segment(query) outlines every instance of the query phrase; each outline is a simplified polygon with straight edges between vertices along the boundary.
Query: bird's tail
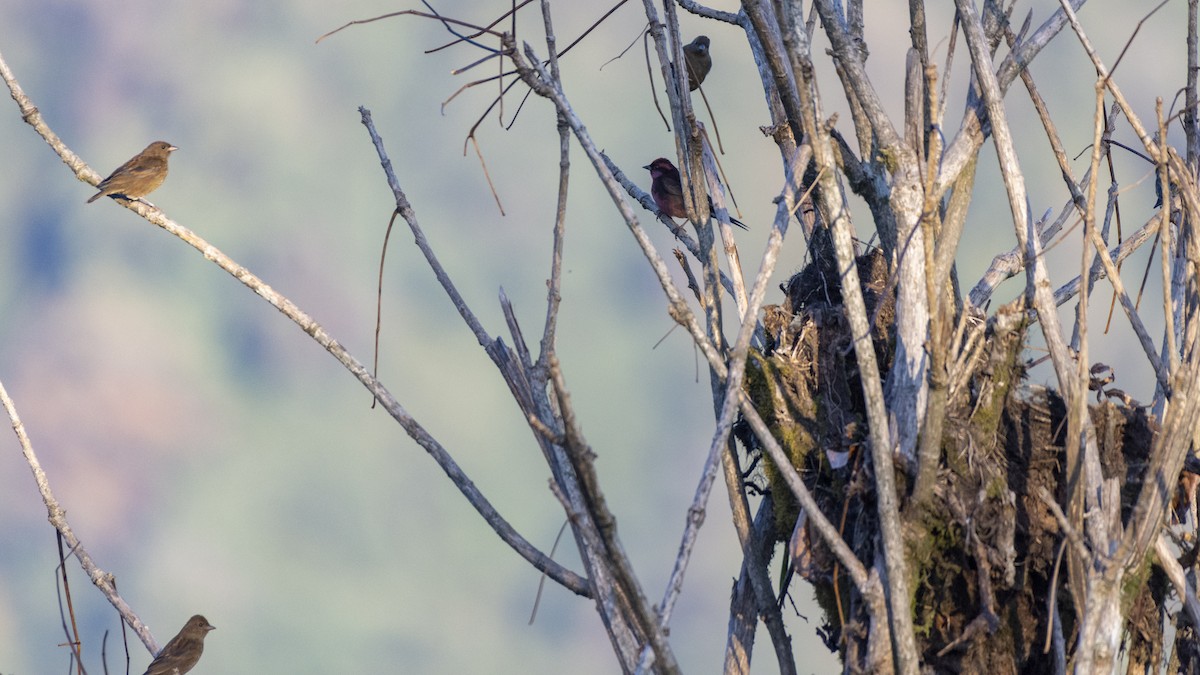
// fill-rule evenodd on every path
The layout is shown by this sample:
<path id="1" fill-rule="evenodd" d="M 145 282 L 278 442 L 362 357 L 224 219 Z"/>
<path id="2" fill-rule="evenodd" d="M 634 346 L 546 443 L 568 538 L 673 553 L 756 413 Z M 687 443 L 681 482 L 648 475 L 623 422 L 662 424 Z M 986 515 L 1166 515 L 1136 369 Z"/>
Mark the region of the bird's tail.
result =
<path id="1" fill-rule="evenodd" d="M 732 224 L 737 226 L 744 230 L 750 229 L 745 224 L 731 216 L 728 216 L 729 220 Z M 709 209 L 711 214 L 715 217 L 716 215 L 715 211 L 715 207 L 712 200 L 710 195 L 709 202 Z"/>

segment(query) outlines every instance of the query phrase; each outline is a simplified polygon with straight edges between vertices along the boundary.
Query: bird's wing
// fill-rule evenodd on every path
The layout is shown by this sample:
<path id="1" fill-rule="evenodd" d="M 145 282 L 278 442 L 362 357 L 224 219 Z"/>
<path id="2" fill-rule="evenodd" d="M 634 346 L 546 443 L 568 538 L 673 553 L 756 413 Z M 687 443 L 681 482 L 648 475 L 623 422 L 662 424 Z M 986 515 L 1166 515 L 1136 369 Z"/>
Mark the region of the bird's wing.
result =
<path id="1" fill-rule="evenodd" d="M 664 192 L 670 195 L 677 196 L 682 198 L 683 194 L 680 176 L 676 173 L 673 180 L 667 179 L 660 181 L 660 183 Z"/>

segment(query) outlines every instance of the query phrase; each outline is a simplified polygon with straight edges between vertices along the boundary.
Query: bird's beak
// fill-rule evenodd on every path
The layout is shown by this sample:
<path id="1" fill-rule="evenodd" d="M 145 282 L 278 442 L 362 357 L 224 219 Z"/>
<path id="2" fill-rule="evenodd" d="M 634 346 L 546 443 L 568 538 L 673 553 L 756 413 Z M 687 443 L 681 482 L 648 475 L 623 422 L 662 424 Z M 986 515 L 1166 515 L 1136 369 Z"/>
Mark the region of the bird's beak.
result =
<path id="1" fill-rule="evenodd" d="M 651 169 L 651 165 L 646 165 L 641 168 L 643 168 L 647 170 L 649 170 Z"/>
<path id="2" fill-rule="evenodd" d="M 168 147 L 168 152 L 172 152 L 178 150 L 179 148 L 173 145 Z"/>

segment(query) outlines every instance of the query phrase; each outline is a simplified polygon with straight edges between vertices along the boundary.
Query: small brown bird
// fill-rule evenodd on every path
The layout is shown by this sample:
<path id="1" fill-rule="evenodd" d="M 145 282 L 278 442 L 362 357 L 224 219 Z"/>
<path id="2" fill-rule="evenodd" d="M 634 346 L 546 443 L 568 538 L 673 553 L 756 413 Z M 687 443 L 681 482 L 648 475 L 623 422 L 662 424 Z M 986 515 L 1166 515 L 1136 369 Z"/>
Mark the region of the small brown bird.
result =
<path id="1" fill-rule="evenodd" d="M 710 39 L 706 36 L 702 35 L 697 37 L 690 43 L 683 47 L 684 54 L 689 76 L 689 90 L 694 91 L 701 85 L 712 67 L 712 59 L 709 51 Z"/>
<path id="2" fill-rule="evenodd" d="M 132 200 L 136 200 L 152 192 L 163 184 L 168 172 L 168 155 L 179 148 L 164 141 L 156 141 L 148 146 L 140 153 L 122 165 L 97 185 L 99 192 L 86 201 L 90 203 L 104 196 L 120 195 Z"/>
<path id="3" fill-rule="evenodd" d="M 656 204 L 661 211 L 672 218 L 688 218 L 683 194 L 680 174 L 677 168 L 666 158 L 658 158 L 650 164 L 642 167 L 650 171 L 652 179 L 651 194 Z M 729 219 L 731 223 L 743 229 L 749 230 L 745 224 L 731 216 Z M 709 201 L 710 212 L 715 210 L 710 196 Z"/>
<path id="4" fill-rule="evenodd" d="M 150 664 L 144 675 L 183 675 L 191 670 L 198 662 L 202 654 L 206 634 L 215 628 L 202 615 L 193 615 L 178 634 L 169 641 Z"/>

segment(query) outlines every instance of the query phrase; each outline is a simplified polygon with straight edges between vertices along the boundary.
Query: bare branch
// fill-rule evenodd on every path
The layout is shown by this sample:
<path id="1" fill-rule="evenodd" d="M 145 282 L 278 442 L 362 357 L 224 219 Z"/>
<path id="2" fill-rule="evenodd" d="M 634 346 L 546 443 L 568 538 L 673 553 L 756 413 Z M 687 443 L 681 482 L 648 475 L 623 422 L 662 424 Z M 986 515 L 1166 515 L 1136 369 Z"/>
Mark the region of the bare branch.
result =
<path id="1" fill-rule="evenodd" d="M 82 568 L 92 582 L 104 595 L 141 640 L 151 654 L 157 654 L 159 648 L 148 628 L 117 592 L 115 586 L 115 576 L 99 568 L 74 533 L 63 510 L 51 490 L 48 479 L 42 468 L 13 401 L 0 381 L 0 402 L 7 413 L 26 460 L 31 470 L 47 511 L 49 521 L 70 547 L 70 554 L 78 559 Z M 1 58 L 0 68 L 5 68 Z"/>

